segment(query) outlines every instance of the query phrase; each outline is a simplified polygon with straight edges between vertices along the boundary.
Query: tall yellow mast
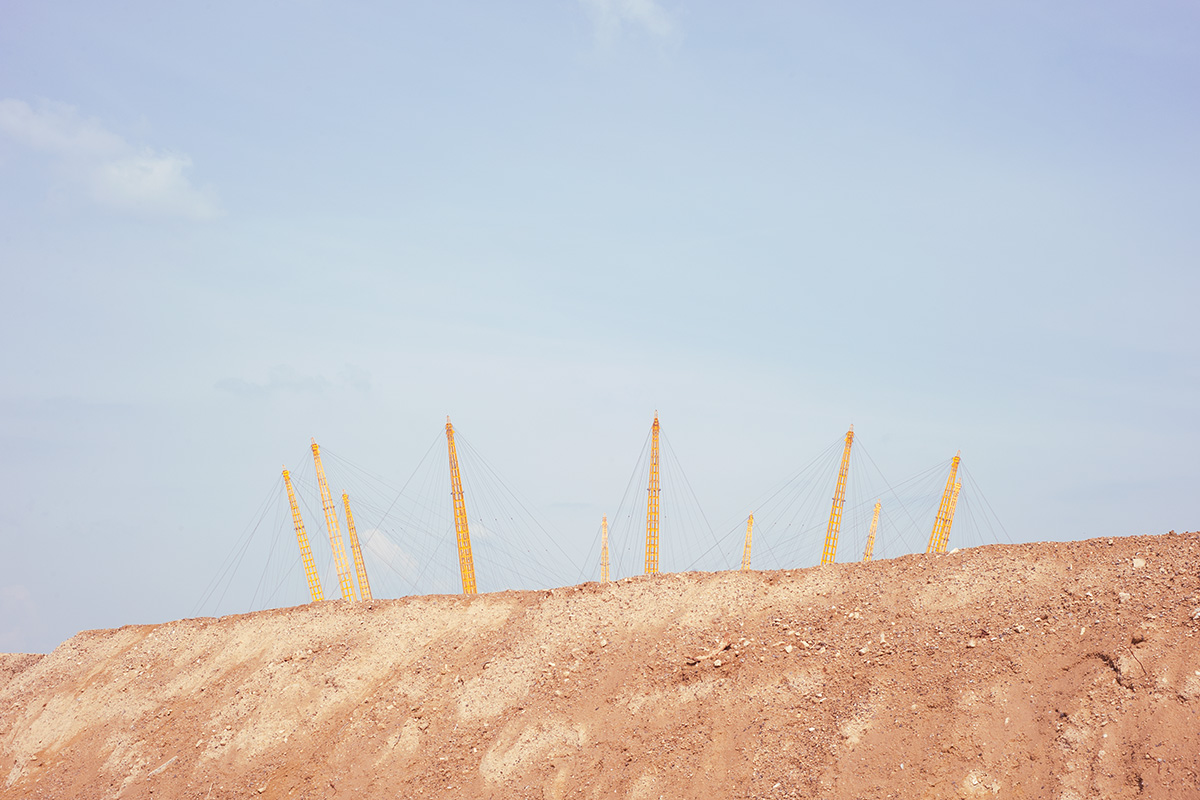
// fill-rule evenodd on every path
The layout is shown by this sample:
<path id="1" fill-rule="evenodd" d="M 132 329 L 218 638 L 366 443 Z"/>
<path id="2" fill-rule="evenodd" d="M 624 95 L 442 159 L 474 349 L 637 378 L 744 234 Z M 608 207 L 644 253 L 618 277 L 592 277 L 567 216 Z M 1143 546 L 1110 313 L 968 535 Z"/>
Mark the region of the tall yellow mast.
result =
<path id="1" fill-rule="evenodd" d="M 752 542 L 753 514 L 749 514 L 745 537 L 744 548 L 741 567 L 741 570 L 749 570 L 751 567 L 751 548 Z"/>
<path id="2" fill-rule="evenodd" d="M 298 507 L 293 486 L 291 482 L 289 472 L 285 467 L 282 472 L 287 492 L 295 530 L 302 558 L 312 602 L 318 602 L 323 600 L 323 594 L 311 548 Z"/>
<path id="3" fill-rule="evenodd" d="M 608 526 L 606 514 L 602 518 L 601 564 L 601 583 L 607 583 L 610 579 L 610 570 L 608 540 Z"/>
<path id="4" fill-rule="evenodd" d="M 320 457 L 318 445 L 313 438 L 311 445 L 327 528 L 333 553 L 343 599 L 352 601 L 356 600 L 354 585 L 350 571 L 335 506 L 328 486 Z"/>
<path id="5" fill-rule="evenodd" d="M 659 562 L 659 515 L 660 481 L 659 444 L 660 426 L 656 410 L 652 430 L 651 454 L 647 512 L 647 529 L 645 563 L 645 574 L 654 574 L 658 572 Z"/>
<path id="6" fill-rule="evenodd" d="M 454 432 L 449 416 L 447 416 L 446 431 L 448 446 L 452 496 L 457 544 L 459 557 L 461 578 L 464 594 L 477 594 L 475 575 L 464 496 L 454 438 Z"/>
<path id="7" fill-rule="evenodd" d="M 950 523 L 953 515 L 954 491 L 957 470 L 961 459 L 961 452 L 960 450 L 952 460 L 951 468 L 935 520 L 935 523 L 927 549 L 927 553 L 937 553 L 944 552 L 948 539 Z"/>
<path id="8" fill-rule="evenodd" d="M 845 500 L 846 485 L 853 435 L 853 426 L 851 425 L 845 437 L 845 444 L 832 505 L 822 557 L 822 564 L 832 564 L 835 560 L 841 521 Z"/>
<path id="9" fill-rule="evenodd" d="M 347 494 L 343 492 L 343 502 L 346 515 L 348 532 L 353 560 L 357 577 L 359 595 L 364 602 L 372 599 L 372 595 L 356 529 Z"/>
<path id="10" fill-rule="evenodd" d="M 873 550 L 879 519 L 881 506 L 881 501 L 877 500 L 874 509 L 872 521 L 870 525 L 866 546 L 864 551 L 863 562 L 869 562 L 872 560 Z"/>

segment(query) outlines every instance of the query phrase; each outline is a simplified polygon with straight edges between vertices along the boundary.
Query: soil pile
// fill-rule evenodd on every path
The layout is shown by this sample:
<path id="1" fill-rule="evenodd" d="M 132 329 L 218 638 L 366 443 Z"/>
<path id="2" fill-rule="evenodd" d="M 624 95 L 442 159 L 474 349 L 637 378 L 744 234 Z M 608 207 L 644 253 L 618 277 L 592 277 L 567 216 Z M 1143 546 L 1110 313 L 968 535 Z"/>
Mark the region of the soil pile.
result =
<path id="1" fill-rule="evenodd" d="M 80 633 L 46 656 L 0 656 L 0 798 L 313 798 L 344 797 L 562 798 L 799 797 L 858 798 L 1060 798 L 1200 798 L 1200 534 L 1191 533 L 1067 543 L 985 547 L 947 554 L 787 571 L 666 574 L 544 591 L 322 604 L 236 616 Z"/>

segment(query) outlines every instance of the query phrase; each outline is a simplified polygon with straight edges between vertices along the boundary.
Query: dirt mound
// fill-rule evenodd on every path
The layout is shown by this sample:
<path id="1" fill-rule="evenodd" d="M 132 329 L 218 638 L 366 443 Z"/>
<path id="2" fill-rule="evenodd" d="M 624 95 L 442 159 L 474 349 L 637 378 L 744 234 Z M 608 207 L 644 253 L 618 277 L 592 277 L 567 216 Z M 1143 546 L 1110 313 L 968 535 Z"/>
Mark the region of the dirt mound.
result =
<path id="1" fill-rule="evenodd" d="M 46 657 L 0 656 L 0 798 L 489 797 L 749 797 L 930 798 L 953 797 L 1200 797 L 1200 535 L 1192 533 L 1072 543 L 985 547 L 943 555 L 788 571 L 671 574 L 545 591 L 409 598 L 352 605 L 334 602 L 246 615 L 80 633 Z"/>

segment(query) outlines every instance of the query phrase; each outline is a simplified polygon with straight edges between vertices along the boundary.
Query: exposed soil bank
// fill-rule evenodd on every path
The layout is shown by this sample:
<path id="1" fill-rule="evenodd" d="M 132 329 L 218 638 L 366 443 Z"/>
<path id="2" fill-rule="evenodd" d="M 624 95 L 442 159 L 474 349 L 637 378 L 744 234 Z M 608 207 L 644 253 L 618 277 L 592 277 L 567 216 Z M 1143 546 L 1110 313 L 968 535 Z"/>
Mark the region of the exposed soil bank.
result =
<path id="1" fill-rule="evenodd" d="M 0 656 L 0 798 L 576 797 L 1081 798 L 1200 798 L 1200 535 L 1192 533 L 1071 543 L 984 547 L 951 554 L 788 571 L 671 574 L 538 592 L 416 597 L 352 605 L 336 602 L 229 617 L 80 633 L 47 656 Z"/>

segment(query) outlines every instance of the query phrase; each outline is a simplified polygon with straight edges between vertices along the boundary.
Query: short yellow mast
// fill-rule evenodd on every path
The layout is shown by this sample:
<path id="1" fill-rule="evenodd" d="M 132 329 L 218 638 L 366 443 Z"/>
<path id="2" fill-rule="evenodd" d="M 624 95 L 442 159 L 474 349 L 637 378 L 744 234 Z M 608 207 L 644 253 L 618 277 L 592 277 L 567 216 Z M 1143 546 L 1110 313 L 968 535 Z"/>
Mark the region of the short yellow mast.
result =
<path id="1" fill-rule="evenodd" d="M 470 595 L 477 593 L 475 575 L 464 496 L 454 438 L 454 431 L 449 416 L 447 416 L 446 431 L 448 446 L 452 496 L 457 544 L 463 593 Z"/>
<path id="2" fill-rule="evenodd" d="M 343 493 L 343 502 L 346 515 L 349 539 L 358 583 L 358 589 L 361 600 L 366 601 L 373 599 L 364 562 L 347 493 Z"/>
<path id="3" fill-rule="evenodd" d="M 333 553 L 343 599 L 352 601 L 356 600 L 354 585 L 350 571 L 335 506 L 328 486 L 320 457 L 319 447 L 314 438 L 311 445 L 327 528 Z"/>
<path id="4" fill-rule="evenodd" d="M 952 460 L 951 468 L 935 520 L 935 523 L 927 549 L 926 553 L 939 553 L 944 552 L 948 541 L 950 523 L 953 517 L 954 491 L 957 470 L 961 459 L 961 452 L 960 450 Z"/>
<path id="5" fill-rule="evenodd" d="M 822 564 L 832 564 L 835 560 L 841 521 L 845 500 L 846 486 L 851 448 L 853 440 L 853 426 L 851 425 L 845 437 L 845 444 L 832 505 L 822 557 Z"/>
<path id="6" fill-rule="evenodd" d="M 660 496 L 659 449 L 660 425 L 656 410 L 652 430 L 651 454 L 647 512 L 647 529 L 645 563 L 645 574 L 657 574 L 659 565 L 659 502 Z"/>
<path id="7" fill-rule="evenodd" d="M 863 562 L 869 562 L 872 560 L 873 550 L 879 519 L 881 506 L 881 501 L 877 500 L 874 509 L 872 521 L 870 525 L 866 546 L 864 551 Z"/>
<path id="8" fill-rule="evenodd" d="M 282 472 L 285 484 L 297 539 L 299 545 L 312 602 L 319 602 L 323 600 L 323 594 L 311 548 L 298 507 L 294 490 L 290 477 L 289 471 L 285 467 Z"/>
<path id="9" fill-rule="evenodd" d="M 752 542 L 753 514 L 750 514 L 748 518 L 742 559 L 741 570 L 749 570 L 751 567 L 751 548 Z"/>
<path id="10" fill-rule="evenodd" d="M 607 583 L 610 579 L 610 570 L 608 540 L 608 526 L 606 514 L 602 518 L 601 564 L 601 583 Z"/>

